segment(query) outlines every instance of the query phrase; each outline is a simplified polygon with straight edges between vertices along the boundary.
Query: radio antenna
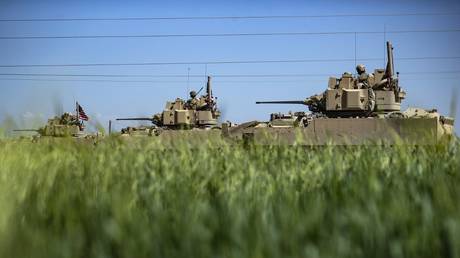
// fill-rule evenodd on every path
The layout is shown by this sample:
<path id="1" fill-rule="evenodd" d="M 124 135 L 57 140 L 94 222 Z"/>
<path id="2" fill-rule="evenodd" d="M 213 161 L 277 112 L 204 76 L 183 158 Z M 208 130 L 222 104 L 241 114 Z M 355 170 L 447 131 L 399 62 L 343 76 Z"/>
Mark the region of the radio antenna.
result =
<path id="1" fill-rule="evenodd" d="M 207 80 L 207 64 L 205 64 L 205 69 L 204 78 L 206 82 Z"/>
<path id="2" fill-rule="evenodd" d="M 187 70 L 187 95 L 190 91 L 190 67 L 188 67 Z"/>
<path id="3" fill-rule="evenodd" d="M 384 55 L 384 62 L 383 64 L 385 68 L 386 66 L 386 24 L 384 24 L 384 28 L 383 35 L 384 46 L 383 50 L 384 54 L 383 57 Z"/>
<path id="4" fill-rule="evenodd" d="M 354 54 L 355 68 L 357 65 L 357 34 L 355 31 L 354 36 Z"/>

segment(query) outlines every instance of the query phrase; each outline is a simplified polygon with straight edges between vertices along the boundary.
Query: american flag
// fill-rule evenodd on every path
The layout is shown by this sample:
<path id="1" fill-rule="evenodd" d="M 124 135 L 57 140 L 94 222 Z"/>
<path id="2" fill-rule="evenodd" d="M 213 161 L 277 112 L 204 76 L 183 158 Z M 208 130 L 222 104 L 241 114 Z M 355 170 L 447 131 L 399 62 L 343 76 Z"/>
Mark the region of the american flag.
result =
<path id="1" fill-rule="evenodd" d="M 80 119 L 86 121 L 90 120 L 89 119 L 89 118 L 86 114 L 83 109 L 78 103 L 78 102 L 76 103 L 77 107 L 77 111 L 79 118 Z"/>

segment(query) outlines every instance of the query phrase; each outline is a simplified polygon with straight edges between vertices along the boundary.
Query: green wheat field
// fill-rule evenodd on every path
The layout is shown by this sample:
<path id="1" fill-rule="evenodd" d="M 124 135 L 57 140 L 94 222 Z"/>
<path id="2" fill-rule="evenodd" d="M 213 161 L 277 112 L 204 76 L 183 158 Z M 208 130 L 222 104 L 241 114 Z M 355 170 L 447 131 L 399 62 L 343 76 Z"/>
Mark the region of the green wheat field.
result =
<path id="1" fill-rule="evenodd" d="M 122 140 L 112 137 L 94 145 L 69 140 L 32 142 L 28 140 L 8 139 L 0 140 L 0 257 L 249 257 L 253 258 L 286 257 L 460 257 L 460 143 L 457 139 L 443 146 L 380 146 L 340 147 L 328 146 L 317 148 L 291 147 L 268 147 L 220 143 L 217 148 L 212 142 L 193 147 L 184 141 L 173 147 L 166 147 L 156 140 Z"/>

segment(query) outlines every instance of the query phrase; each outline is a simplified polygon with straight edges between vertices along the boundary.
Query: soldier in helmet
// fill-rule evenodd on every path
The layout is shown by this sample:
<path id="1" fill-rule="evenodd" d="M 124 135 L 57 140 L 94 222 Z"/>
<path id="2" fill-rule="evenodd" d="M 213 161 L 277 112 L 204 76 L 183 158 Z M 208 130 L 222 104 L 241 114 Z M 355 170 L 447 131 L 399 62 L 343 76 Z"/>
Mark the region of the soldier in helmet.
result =
<path id="1" fill-rule="evenodd" d="M 369 82 L 369 78 L 373 76 L 372 74 L 368 74 L 364 65 L 363 64 L 359 64 L 356 68 L 357 74 L 358 74 L 356 80 L 357 84 L 357 88 L 368 88 L 370 87 Z"/>
<path id="2" fill-rule="evenodd" d="M 73 119 L 73 118 L 72 114 L 68 113 L 69 112 L 64 112 L 66 113 L 63 113 L 60 119 L 60 123 L 64 125 L 70 125 L 72 123 Z"/>
<path id="3" fill-rule="evenodd" d="M 368 105 L 368 111 L 372 112 L 374 110 L 375 104 L 375 94 L 369 82 L 369 78 L 370 78 L 374 75 L 366 73 L 366 69 L 364 65 L 363 64 L 359 64 L 356 68 L 358 75 L 356 79 L 356 88 L 361 89 L 368 89 L 368 98 L 369 96 Z"/>
<path id="4" fill-rule="evenodd" d="M 74 115 L 68 112 L 65 112 L 60 118 L 60 124 L 65 125 L 75 125 L 79 126 L 80 130 L 84 130 L 84 126 L 83 123 L 80 122 L 76 115 Z"/>
<path id="5" fill-rule="evenodd" d="M 196 98 L 197 94 L 196 91 L 191 91 L 190 94 L 190 99 L 187 100 L 186 105 L 187 108 L 196 110 L 198 107 L 199 101 L 197 97 Z"/>

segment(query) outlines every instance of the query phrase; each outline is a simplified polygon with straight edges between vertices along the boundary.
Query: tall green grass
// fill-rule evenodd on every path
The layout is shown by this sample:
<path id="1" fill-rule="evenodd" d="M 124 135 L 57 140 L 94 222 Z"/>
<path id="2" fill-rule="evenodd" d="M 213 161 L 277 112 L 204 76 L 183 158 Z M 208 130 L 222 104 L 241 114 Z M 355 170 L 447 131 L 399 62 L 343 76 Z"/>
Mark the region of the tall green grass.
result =
<path id="1" fill-rule="evenodd" d="M 95 146 L 66 140 L 56 142 L 0 141 L 0 257 L 386 257 L 460 257 L 460 143 L 456 141 L 444 146 L 418 147 L 411 146 L 377 147 L 324 147 L 318 148 L 245 146 L 222 144 L 218 147 L 208 145 L 190 146 L 185 142 L 174 148 L 165 148 L 159 142 L 127 141 L 108 139 Z"/>

